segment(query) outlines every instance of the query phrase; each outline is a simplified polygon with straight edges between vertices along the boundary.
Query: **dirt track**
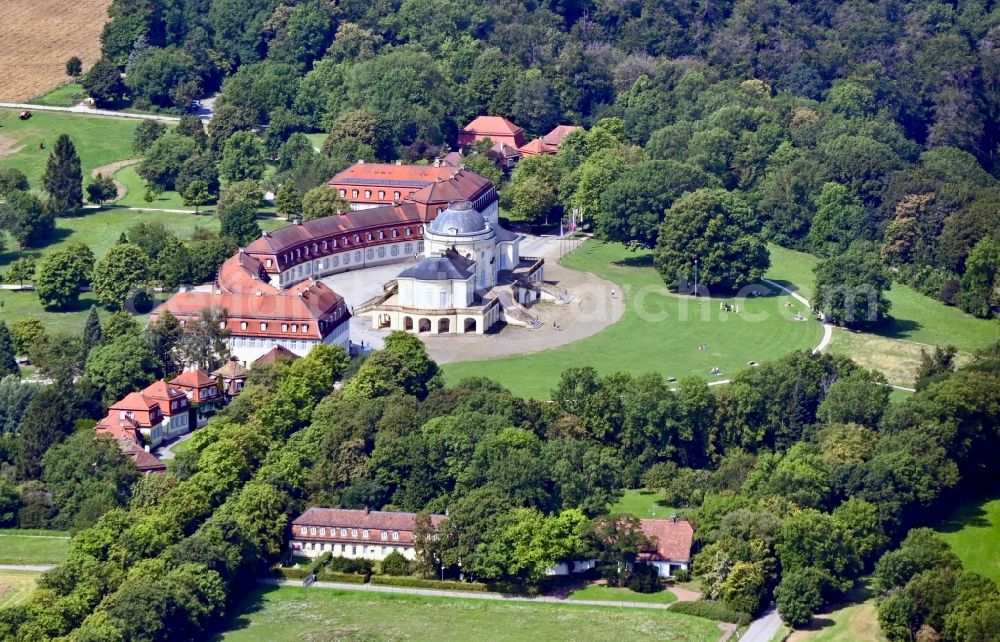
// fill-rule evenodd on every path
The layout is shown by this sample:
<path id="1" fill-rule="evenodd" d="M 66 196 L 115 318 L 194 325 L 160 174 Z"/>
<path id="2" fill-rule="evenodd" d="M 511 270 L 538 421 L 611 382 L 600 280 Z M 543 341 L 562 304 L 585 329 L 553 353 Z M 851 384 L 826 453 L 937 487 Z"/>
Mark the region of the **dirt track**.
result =
<path id="1" fill-rule="evenodd" d="M 91 173 L 91 178 L 97 178 L 98 175 L 109 176 L 114 176 L 116 172 L 125 167 L 139 163 L 143 159 L 129 159 L 112 163 L 102 166 L 94 168 Z M 125 196 L 127 192 L 125 185 L 116 180 L 114 180 L 117 191 L 117 195 L 113 201 L 119 200 Z"/>

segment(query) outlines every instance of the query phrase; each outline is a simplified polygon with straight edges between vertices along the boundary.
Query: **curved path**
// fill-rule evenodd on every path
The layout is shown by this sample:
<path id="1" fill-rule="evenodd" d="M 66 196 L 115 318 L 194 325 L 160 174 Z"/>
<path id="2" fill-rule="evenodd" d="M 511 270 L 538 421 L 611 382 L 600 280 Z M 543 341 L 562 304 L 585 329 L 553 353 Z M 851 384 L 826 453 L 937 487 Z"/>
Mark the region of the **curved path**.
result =
<path id="1" fill-rule="evenodd" d="M 139 163 L 143 159 L 127 159 L 94 168 L 91 173 L 91 177 L 96 179 L 98 175 L 109 176 L 113 178 L 118 193 L 112 202 L 119 200 L 127 194 L 127 187 L 122 183 L 114 178 L 116 173 L 121 169 Z"/>

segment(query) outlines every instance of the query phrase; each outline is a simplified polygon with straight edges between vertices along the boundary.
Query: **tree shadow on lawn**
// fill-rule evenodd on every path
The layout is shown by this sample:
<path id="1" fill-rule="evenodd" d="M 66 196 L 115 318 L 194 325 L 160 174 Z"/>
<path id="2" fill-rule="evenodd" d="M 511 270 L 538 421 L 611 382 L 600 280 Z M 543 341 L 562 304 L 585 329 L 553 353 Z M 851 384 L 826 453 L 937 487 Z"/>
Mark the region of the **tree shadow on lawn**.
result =
<path id="1" fill-rule="evenodd" d="M 837 622 L 831 615 L 836 611 L 852 606 L 859 605 L 875 597 L 875 594 L 870 585 L 870 578 L 863 578 L 839 601 L 830 605 L 825 611 L 815 616 L 810 623 L 800 630 L 807 631 L 817 631 L 834 626 Z"/>
<path id="2" fill-rule="evenodd" d="M 933 528 L 937 531 L 945 533 L 956 533 L 967 527 L 975 527 L 984 528 L 992 525 L 983 506 L 987 502 L 998 499 L 1000 495 L 994 495 L 971 500 L 967 503 L 958 507 Z"/>
<path id="3" fill-rule="evenodd" d="M 626 267 L 639 267 L 654 268 L 654 260 L 652 254 L 648 253 L 644 253 L 613 261 L 612 264 L 617 266 Z"/>
<path id="4" fill-rule="evenodd" d="M 237 605 L 237 611 L 233 616 L 226 618 L 219 622 L 218 627 L 208 639 L 212 642 L 220 642 L 224 633 L 227 632 L 247 629 L 253 623 L 248 615 L 257 612 L 264 608 L 266 595 L 280 589 L 278 586 L 259 586 L 251 593 L 243 598 Z"/>
<path id="5" fill-rule="evenodd" d="M 890 319 L 885 323 L 873 326 L 869 331 L 877 335 L 893 339 L 908 339 L 913 333 L 922 328 L 922 326 L 919 322 L 908 319 L 899 319 L 890 316 Z"/>

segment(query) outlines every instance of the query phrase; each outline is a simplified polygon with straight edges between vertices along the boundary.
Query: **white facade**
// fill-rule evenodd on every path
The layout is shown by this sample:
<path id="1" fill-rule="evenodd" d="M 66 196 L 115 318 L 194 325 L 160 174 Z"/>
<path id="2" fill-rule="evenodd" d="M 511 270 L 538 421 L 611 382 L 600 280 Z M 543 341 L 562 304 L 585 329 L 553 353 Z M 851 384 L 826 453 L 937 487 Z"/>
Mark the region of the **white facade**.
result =
<path id="1" fill-rule="evenodd" d="M 315 558 L 328 552 L 335 557 L 342 557 L 354 559 L 366 559 L 380 562 L 393 552 L 398 552 L 409 560 L 415 560 L 415 554 L 413 546 L 403 545 L 398 542 L 358 542 L 342 543 L 326 541 L 305 541 L 293 540 L 290 547 L 294 552 L 311 558 Z"/>
<path id="2" fill-rule="evenodd" d="M 305 356 L 322 341 L 312 338 L 299 338 L 283 337 L 279 338 L 230 336 L 227 340 L 231 355 L 241 362 L 249 364 L 280 345 L 299 356 Z M 322 342 L 331 345 L 337 345 L 349 350 L 349 321 L 345 320 L 324 338 Z"/>

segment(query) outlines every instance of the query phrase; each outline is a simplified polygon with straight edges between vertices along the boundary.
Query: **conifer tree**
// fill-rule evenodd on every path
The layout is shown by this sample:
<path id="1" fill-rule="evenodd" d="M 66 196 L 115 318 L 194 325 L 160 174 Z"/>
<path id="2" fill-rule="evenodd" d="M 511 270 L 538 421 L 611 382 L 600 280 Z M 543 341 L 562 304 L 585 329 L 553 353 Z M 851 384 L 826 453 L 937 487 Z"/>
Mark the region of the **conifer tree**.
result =
<path id="1" fill-rule="evenodd" d="M 91 306 L 84 328 L 82 340 L 84 355 L 84 360 L 93 348 L 100 344 L 103 332 L 96 306 Z"/>
<path id="2" fill-rule="evenodd" d="M 8 327 L 4 321 L 0 321 L 0 379 L 8 375 L 20 376 L 20 372 L 15 357 L 15 353 L 11 336 Z"/>
<path id="3" fill-rule="evenodd" d="M 51 206 L 58 215 L 65 215 L 74 211 L 83 204 L 83 179 L 80 160 L 73 144 L 68 135 L 62 133 L 57 140 L 54 148 L 49 157 L 46 170 L 43 176 L 43 186 L 49 194 Z"/>

